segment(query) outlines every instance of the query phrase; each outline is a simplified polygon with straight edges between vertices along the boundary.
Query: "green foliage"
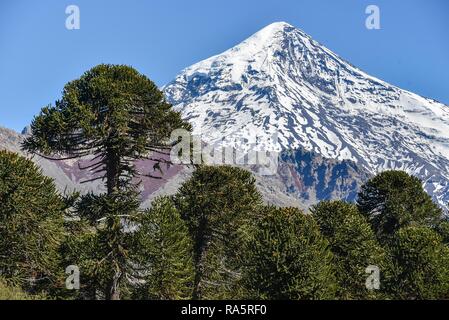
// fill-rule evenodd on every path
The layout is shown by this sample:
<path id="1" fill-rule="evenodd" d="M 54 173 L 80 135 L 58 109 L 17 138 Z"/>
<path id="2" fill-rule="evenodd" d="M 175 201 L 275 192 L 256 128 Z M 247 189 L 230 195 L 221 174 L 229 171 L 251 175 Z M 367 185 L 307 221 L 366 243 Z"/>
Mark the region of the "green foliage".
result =
<path id="1" fill-rule="evenodd" d="M 442 216 L 442 210 L 434 203 L 429 195 L 425 192 L 419 179 L 401 171 L 385 171 L 376 176 L 363 185 L 358 196 L 357 204 L 361 213 L 366 216 L 378 238 L 383 242 L 387 241 L 398 230 L 402 227 L 414 224 L 430 226 L 435 226 Z"/>
<path id="2" fill-rule="evenodd" d="M 438 223 L 435 229 L 442 238 L 442 241 L 447 245 L 449 245 L 449 220 L 448 218 L 444 218 Z"/>
<path id="3" fill-rule="evenodd" d="M 335 258 L 337 280 L 339 284 L 337 292 L 338 297 L 342 299 L 372 299 L 378 296 L 377 292 L 368 290 L 365 284 L 368 274 L 364 272 L 368 266 L 373 265 L 379 267 L 381 271 L 386 271 L 386 255 L 384 251 L 377 242 L 376 238 L 365 218 L 359 213 L 357 207 L 353 204 L 346 203 L 342 201 L 323 201 L 310 209 L 319 226 L 322 234 L 329 242 L 330 246 Z"/>
<path id="4" fill-rule="evenodd" d="M 0 279 L 0 301 L 5 300 L 37 300 L 37 299 L 41 300 L 44 298 L 40 296 L 33 296 L 29 295 L 19 288 L 17 287 L 8 286 L 4 280 Z"/>
<path id="5" fill-rule="evenodd" d="M 70 258 L 71 263 L 80 267 L 81 273 L 80 283 L 84 286 L 88 285 L 88 292 L 82 294 L 90 297 L 97 296 L 101 298 L 112 299 L 112 294 L 119 294 L 125 296 L 130 293 L 130 278 L 134 273 L 134 263 L 130 258 L 135 250 L 134 235 L 130 230 L 138 220 L 141 213 L 139 199 L 135 190 L 131 189 L 102 195 L 88 194 L 80 198 L 76 205 L 75 211 L 81 219 L 72 234 L 66 245 L 66 259 Z"/>
<path id="6" fill-rule="evenodd" d="M 139 266 L 137 278 L 144 282 L 137 289 L 136 297 L 140 299 L 162 300 L 187 299 L 191 297 L 193 288 L 194 271 L 193 260 L 193 244 L 184 221 L 181 218 L 179 213 L 168 197 L 159 198 L 152 202 L 152 206 L 150 210 L 146 211 L 139 225 L 139 229 L 136 233 L 136 239 L 138 250 L 138 254 L 135 261 Z"/>
<path id="7" fill-rule="evenodd" d="M 60 259 L 58 251 L 64 235 L 63 224 L 63 217 L 64 203 L 56 190 L 52 180 L 43 176 L 41 172 L 31 161 L 16 154 L 0 150 L 0 273 L 7 282 L 16 286 L 20 286 L 26 290 L 39 291 L 60 286 L 60 276 L 62 272 L 59 265 Z"/>
<path id="8" fill-rule="evenodd" d="M 24 143 L 24 148 L 29 151 L 52 155 L 56 154 L 73 157 L 80 157 L 92 154 L 95 155 L 95 162 L 88 168 L 102 174 L 107 181 L 109 191 L 129 182 L 129 179 L 138 174 L 135 169 L 134 160 L 148 158 L 151 152 L 161 152 L 170 147 L 167 139 L 175 128 L 190 128 L 165 100 L 163 94 L 154 83 L 131 67 L 120 65 L 98 65 L 85 73 L 81 78 L 68 83 L 64 88 L 61 100 L 56 101 L 55 106 L 48 106 L 42 109 L 40 115 L 35 118 L 31 126 L 32 134 Z"/>
<path id="9" fill-rule="evenodd" d="M 394 272 L 393 276 L 387 284 L 387 291 L 396 299 L 449 299 L 449 248 L 441 243 L 441 237 L 434 231 L 427 227 L 421 226 L 410 226 L 400 229 L 397 233 L 391 249 L 394 266 Z"/>
<path id="10" fill-rule="evenodd" d="M 100 267 L 100 263 L 103 257 L 103 253 L 100 246 L 96 228 L 83 219 L 75 219 L 66 222 L 67 236 L 62 246 L 62 255 L 65 266 L 74 265 L 78 266 L 80 273 L 80 290 L 74 290 L 70 292 L 66 292 L 68 298 L 72 298 L 90 300 L 95 300 L 99 295 L 106 297 L 105 290 L 106 285 L 104 279 L 101 275 L 106 274 Z"/>
<path id="11" fill-rule="evenodd" d="M 101 289 L 107 299 L 119 299 L 126 289 L 120 290 L 120 286 L 125 285 L 129 268 L 129 234 L 124 231 L 130 217 L 136 215 L 139 204 L 136 195 L 130 197 L 128 190 L 133 189 L 133 179 L 142 176 L 161 178 L 153 173 L 156 169 L 161 172 L 160 163 L 170 165 L 170 161 L 160 155 L 166 155 L 176 142 L 169 141 L 170 135 L 174 129 L 190 129 L 190 125 L 183 121 L 179 113 L 172 110 L 171 105 L 166 102 L 163 94 L 152 81 L 129 66 L 103 64 L 95 67 L 85 73 L 81 78 L 68 83 L 64 88 L 61 100 L 56 101 L 55 105 L 44 107 L 31 125 L 32 133 L 22 145 L 25 150 L 45 156 L 58 156 L 58 159 L 71 159 L 91 156 L 91 163 L 82 169 L 90 170 L 93 177 L 90 181 L 99 180 L 105 181 L 107 195 L 83 197 L 79 215 L 90 222 L 101 221 L 101 228 L 94 226 L 97 230 L 95 238 L 87 241 L 90 247 L 85 251 L 90 252 L 95 247 L 95 254 L 92 259 L 95 271 L 88 273 L 95 277 L 100 277 L 94 281 L 101 286 L 105 283 L 108 288 Z M 140 159 L 150 159 L 155 163 L 152 172 L 138 172 L 134 163 Z M 75 247 L 85 242 L 81 241 Z"/>
<path id="12" fill-rule="evenodd" d="M 241 283 L 247 291 L 250 298 L 260 299 L 283 300 L 289 299 L 293 300 L 302 299 L 334 299 L 337 285 L 333 265 L 333 256 L 330 250 L 328 241 L 321 235 L 318 227 L 312 216 L 303 214 L 298 208 L 283 208 L 267 207 L 262 210 L 260 219 L 253 228 L 252 234 L 243 249 L 245 266 L 243 270 Z"/>
<path id="13" fill-rule="evenodd" d="M 194 247 L 195 276 L 193 298 L 231 298 L 235 294 L 233 286 L 237 277 L 238 259 L 243 238 L 248 225 L 254 220 L 254 213 L 261 204 L 261 197 L 255 185 L 255 180 L 250 172 L 232 166 L 200 166 L 193 174 L 192 178 L 184 184 L 174 198 L 175 204 L 189 228 L 190 233 L 193 239 Z"/>
<path id="14" fill-rule="evenodd" d="M 45 292 L 56 298 L 105 299 L 135 298 L 146 299 L 222 299 L 243 298 L 266 299 L 365 299 L 386 297 L 404 299 L 449 299 L 449 222 L 443 219 L 441 210 L 424 191 L 420 180 L 401 171 L 386 171 L 369 180 L 360 191 L 357 206 L 339 201 L 323 202 L 312 208 L 312 216 L 293 208 L 264 207 L 251 172 L 229 166 L 200 166 L 172 198 L 158 198 L 149 210 L 141 210 L 135 178 L 139 176 L 155 177 L 154 170 L 161 171 L 160 163 L 171 165 L 165 156 L 176 142 L 167 140 L 174 129 L 190 128 L 171 107 L 153 82 L 129 66 L 99 65 L 65 86 L 61 98 L 52 106 L 45 107 L 32 123 L 32 133 L 23 144 L 24 149 L 44 156 L 70 159 L 90 156 L 90 164 L 83 169 L 90 171 L 94 180 L 104 180 L 107 194 L 90 194 L 61 199 L 50 179 L 44 177 L 32 162 L 12 153 L 0 151 L 0 275 L 0 299 L 32 299 L 30 292 Z M 63 288 L 62 272 L 67 265 L 77 265 L 81 272 L 81 290 L 55 296 L 53 291 Z M 370 264 L 381 268 L 381 294 L 365 289 L 366 269 Z M 150 158 L 155 164 L 152 172 L 137 172 L 135 161 Z M 71 219 L 64 221 L 63 217 L 68 205 L 74 207 Z"/>

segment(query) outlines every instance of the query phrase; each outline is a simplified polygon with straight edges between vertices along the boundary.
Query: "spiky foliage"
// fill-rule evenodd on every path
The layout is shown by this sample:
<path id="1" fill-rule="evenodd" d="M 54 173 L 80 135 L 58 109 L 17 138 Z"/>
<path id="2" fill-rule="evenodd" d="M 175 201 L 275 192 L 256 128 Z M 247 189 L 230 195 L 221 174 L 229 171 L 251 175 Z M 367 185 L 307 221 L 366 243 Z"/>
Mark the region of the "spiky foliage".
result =
<path id="1" fill-rule="evenodd" d="M 23 148 L 31 152 L 38 153 L 45 157 L 56 157 L 60 159 L 80 158 L 89 156 L 90 164 L 80 169 L 90 170 L 94 177 L 89 181 L 103 179 L 107 190 L 107 196 L 98 198 L 92 196 L 83 200 L 96 208 L 85 215 L 91 215 L 90 220 L 103 220 L 103 227 L 98 232 L 102 253 L 108 254 L 100 260 L 109 268 L 110 276 L 106 298 L 120 299 L 120 285 L 126 274 L 126 266 L 127 244 L 122 242 L 128 237 L 123 231 L 124 217 L 134 216 L 134 200 L 123 194 L 132 188 L 133 178 L 141 175 L 160 178 L 151 172 L 137 172 L 135 161 L 141 159 L 150 159 L 155 162 L 153 169 L 161 171 L 160 163 L 171 164 L 167 157 L 170 149 L 176 141 L 172 142 L 168 140 L 172 131 L 181 128 L 191 129 L 189 125 L 182 121 L 179 113 L 175 112 L 165 100 L 163 94 L 154 83 L 131 67 L 120 65 L 99 65 L 86 72 L 82 77 L 67 84 L 64 88 L 61 100 L 56 101 L 55 106 L 44 107 L 39 115 L 34 119 L 31 126 L 32 134 L 24 141 Z M 122 205 L 117 201 L 125 201 Z"/>
<path id="2" fill-rule="evenodd" d="M 62 272 L 59 267 L 60 258 L 58 251 L 64 235 L 63 224 L 63 216 L 64 204 L 56 189 L 52 180 L 44 176 L 33 162 L 16 154 L 0 150 L 0 274 L 7 282 L 21 287 L 27 290 L 38 291 L 61 286 L 60 279 Z"/>
<path id="3" fill-rule="evenodd" d="M 255 185 L 255 180 L 250 172 L 232 166 L 201 166 L 193 174 L 190 180 L 183 184 L 174 198 L 175 204 L 181 214 L 182 218 L 186 221 L 193 239 L 194 245 L 195 276 L 193 298 L 232 298 L 233 293 L 233 286 L 238 273 L 236 261 L 239 254 L 243 237 L 247 225 L 254 220 L 254 213 L 261 204 L 261 197 Z"/>
<path id="4" fill-rule="evenodd" d="M 191 298 L 193 287 L 194 272 L 193 261 L 193 245 L 186 225 L 170 198 L 166 197 L 162 197 L 153 201 L 150 209 L 145 212 L 139 224 L 139 228 L 136 234 L 136 244 L 139 249 L 135 262 L 139 266 L 136 278 L 140 280 L 138 287 L 135 293 L 135 297 L 139 299 L 163 300 L 184 299 Z"/>
<path id="5" fill-rule="evenodd" d="M 132 178 L 139 174 L 135 169 L 134 160 L 150 158 L 157 162 L 166 162 L 162 158 L 154 155 L 167 153 L 171 146 L 168 140 L 172 131 L 181 128 L 190 128 L 165 100 L 163 94 L 154 83 L 131 67 L 120 65 L 98 65 L 85 73 L 81 78 L 68 83 L 64 88 L 61 100 L 56 101 L 55 106 L 46 106 L 31 124 L 32 135 L 22 144 L 26 150 L 49 156 L 61 155 L 61 157 L 76 158 L 93 155 L 92 163 L 86 168 L 99 175 L 95 179 L 105 179 L 109 193 L 125 184 Z"/>
<path id="6" fill-rule="evenodd" d="M 88 194 L 82 197 L 77 201 L 75 210 L 81 220 L 72 224 L 77 224 L 71 232 L 71 237 L 65 245 L 65 259 L 72 264 L 79 266 L 81 273 L 80 283 L 83 290 L 80 293 L 82 297 L 114 299 L 113 295 L 128 296 L 130 291 L 132 276 L 135 272 L 134 262 L 131 258 L 132 254 L 135 249 L 133 229 L 138 220 L 141 213 L 139 199 L 135 190 L 131 189 L 102 195 Z"/>
<path id="7" fill-rule="evenodd" d="M 441 238 L 436 232 L 429 228 L 424 226 L 409 226 L 401 229 L 397 232 L 390 248 L 393 259 L 394 268 L 393 276 L 386 285 L 389 293 L 396 299 L 449 299 L 449 248 L 441 242 Z"/>
<path id="8" fill-rule="evenodd" d="M 98 234 L 96 228 L 83 219 L 66 221 L 67 236 L 62 246 L 62 255 L 65 266 L 76 265 L 80 271 L 80 289 L 66 292 L 67 298 L 87 300 L 93 300 L 106 296 L 105 291 L 106 286 L 103 279 L 101 269 L 99 265 L 105 254 L 101 251 Z"/>
<path id="9" fill-rule="evenodd" d="M 7 300 L 41 300 L 45 298 L 42 296 L 33 296 L 26 293 L 20 288 L 8 285 L 4 280 L 0 278 L 0 301 Z"/>
<path id="10" fill-rule="evenodd" d="M 334 299 L 337 285 L 333 265 L 333 257 L 326 239 L 321 235 L 318 227 L 312 216 L 303 214 L 298 208 L 284 208 L 266 207 L 261 212 L 262 217 L 253 228 L 253 232 L 243 249 L 245 255 L 243 261 L 244 265 L 241 283 L 245 288 L 250 298 L 275 300 L 280 299 L 284 300 L 313 299 Z"/>
<path id="11" fill-rule="evenodd" d="M 385 277 L 388 272 L 387 267 L 387 255 L 378 243 L 374 234 L 366 220 L 358 211 L 356 206 L 342 201 L 323 201 L 311 208 L 312 213 L 319 226 L 322 235 L 329 241 L 331 249 L 335 257 L 336 273 L 338 284 L 337 296 L 341 299 L 372 299 L 379 296 L 379 291 L 368 290 L 365 283 L 368 276 L 365 272 L 367 267 L 373 265 L 378 267 L 381 271 L 381 276 Z"/>
<path id="12" fill-rule="evenodd" d="M 449 245 L 449 217 L 445 217 L 438 223 L 435 229 L 442 238 L 442 241 L 447 245 Z"/>
<path id="13" fill-rule="evenodd" d="M 434 227 L 440 221 L 442 214 L 442 210 L 433 202 L 431 198 L 424 190 L 422 186 L 422 182 L 417 178 L 409 175 L 402 171 L 386 171 L 377 175 L 362 186 L 358 197 L 357 204 L 360 211 L 369 221 L 379 240 L 383 242 L 387 241 L 394 233 L 402 227 L 414 224 L 425 225 Z"/>

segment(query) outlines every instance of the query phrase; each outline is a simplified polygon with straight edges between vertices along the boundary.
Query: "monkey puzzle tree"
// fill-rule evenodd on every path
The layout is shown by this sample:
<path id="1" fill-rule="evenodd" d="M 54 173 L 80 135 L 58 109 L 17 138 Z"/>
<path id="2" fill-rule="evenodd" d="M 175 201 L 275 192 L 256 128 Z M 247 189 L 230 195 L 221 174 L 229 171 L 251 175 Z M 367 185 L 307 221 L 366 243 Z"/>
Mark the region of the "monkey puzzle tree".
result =
<path id="1" fill-rule="evenodd" d="M 409 175 L 402 171 L 391 171 L 382 172 L 363 185 L 358 196 L 357 205 L 360 212 L 366 216 L 379 240 L 383 243 L 392 237 L 395 232 L 401 228 L 412 224 L 416 224 L 434 227 L 441 221 L 442 215 L 442 210 L 432 200 L 422 187 L 422 182 L 417 178 Z"/>
<path id="2" fill-rule="evenodd" d="M 102 173 L 93 180 L 101 179 L 105 181 L 109 195 L 129 184 L 130 179 L 141 173 L 136 172 L 134 160 L 150 158 L 158 163 L 167 161 L 157 157 L 152 157 L 153 153 L 164 154 L 172 147 L 166 140 L 174 129 L 183 128 L 190 129 L 189 125 L 182 121 L 180 114 L 172 110 L 171 105 L 166 102 L 162 93 L 152 81 L 129 66 L 117 65 L 99 65 L 86 72 L 81 78 L 68 83 L 64 88 L 61 100 L 56 101 L 55 106 L 48 106 L 42 109 L 40 115 L 33 120 L 31 127 L 32 133 L 23 144 L 24 149 L 41 155 L 45 157 L 58 155 L 67 158 L 79 158 L 90 155 L 94 156 L 91 164 L 83 169 L 89 169 L 95 173 Z"/>
<path id="3" fill-rule="evenodd" d="M 8 285 L 4 280 L 0 278 L 0 301 L 9 300 L 26 300 L 43 299 L 43 298 L 38 296 L 36 297 L 31 296 L 24 292 L 21 288 Z"/>
<path id="4" fill-rule="evenodd" d="M 67 239 L 62 248 L 63 255 L 66 265 L 77 265 L 80 269 L 80 289 L 76 294 L 77 298 L 88 299 L 102 298 L 111 299 L 118 299 L 110 295 L 112 290 L 122 297 L 130 293 L 135 266 L 135 262 L 132 258 L 136 249 L 134 239 L 135 235 L 132 231 L 142 212 L 140 208 L 140 202 L 135 190 L 131 189 L 109 194 L 102 194 L 98 195 L 90 193 L 77 200 L 73 205 L 78 219 L 66 223 L 68 234 Z"/>
<path id="5" fill-rule="evenodd" d="M 331 299 L 335 298 L 335 292 L 337 284 L 334 272 L 333 255 L 329 247 L 329 243 L 321 234 L 318 226 L 311 215 L 307 215 L 296 208 L 286 208 L 266 207 L 261 210 L 261 217 L 253 227 L 249 237 L 242 248 L 244 257 L 242 261 L 243 265 L 241 283 L 249 298 L 277 300 Z"/>
<path id="6" fill-rule="evenodd" d="M 382 273 L 382 277 L 385 277 L 387 269 L 387 260 L 385 251 L 379 245 L 373 231 L 367 221 L 358 211 L 356 205 L 339 201 L 323 201 L 311 208 L 312 214 L 319 226 L 321 233 L 330 243 L 330 248 L 333 253 L 335 258 L 336 276 L 339 284 L 337 292 L 340 299 L 371 299 L 377 297 L 376 291 L 368 291 L 365 285 L 365 281 L 368 275 L 364 272 L 368 266 L 374 265 L 380 268 Z"/>
<path id="7" fill-rule="evenodd" d="M 11 284 L 19 286 L 26 290 L 33 291 L 40 291 L 48 289 L 53 289 L 61 285 L 60 256 L 58 252 L 64 236 L 63 222 L 64 202 L 57 192 L 53 181 L 43 175 L 33 162 L 16 154 L 0 150 L 0 274 L 4 280 Z"/>
<path id="8" fill-rule="evenodd" d="M 444 217 L 438 224 L 435 229 L 442 238 L 442 240 L 445 244 L 449 245 L 449 219 L 448 217 Z"/>
<path id="9" fill-rule="evenodd" d="M 449 299 L 449 248 L 441 242 L 441 237 L 433 230 L 424 226 L 413 225 L 402 228 L 397 232 L 391 244 L 390 248 L 393 260 L 393 275 L 385 285 L 387 290 L 395 299 L 409 299 L 413 300 L 432 299 Z"/>
<path id="10" fill-rule="evenodd" d="M 155 162 L 154 168 L 160 168 L 161 163 L 170 163 L 163 155 L 168 155 L 172 144 L 167 140 L 172 131 L 179 128 L 190 129 L 189 125 L 182 121 L 180 114 L 172 110 L 171 105 L 166 102 L 162 93 L 152 81 L 129 66 L 117 65 L 98 65 L 87 72 L 78 79 L 68 83 L 64 88 L 62 98 L 53 105 L 45 107 L 33 121 L 31 127 L 32 133 L 22 145 L 25 150 L 58 160 L 90 157 L 90 164 L 80 169 L 90 170 L 94 176 L 91 180 L 103 180 L 107 189 L 107 199 L 101 198 L 109 204 L 101 214 L 105 220 L 102 232 L 109 235 L 104 237 L 117 247 L 110 252 L 121 250 L 120 235 L 124 230 L 116 224 L 121 224 L 126 217 L 118 217 L 115 209 L 108 211 L 117 202 L 122 191 L 132 189 L 132 179 L 140 175 L 155 177 L 151 172 L 138 172 L 134 164 L 138 159 L 150 159 Z M 113 264 L 115 268 L 106 297 L 112 299 L 120 299 L 119 282 L 123 259 L 118 256 Z M 116 255 L 108 254 L 109 258 Z"/>
<path id="11" fill-rule="evenodd" d="M 242 238 L 246 227 L 254 218 L 254 214 L 262 203 L 262 199 L 255 184 L 255 180 L 251 173 L 240 168 L 229 166 L 200 166 L 193 174 L 191 179 L 185 182 L 174 197 L 174 202 L 182 217 L 186 222 L 193 239 L 195 272 L 193 299 L 208 298 L 221 298 L 232 292 L 232 287 L 238 265 L 237 261 L 241 251 Z"/>
<path id="12" fill-rule="evenodd" d="M 193 261 L 193 244 L 186 224 L 181 217 L 170 198 L 166 197 L 161 197 L 152 202 L 151 209 L 147 210 L 141 218 L 139 230 L 136 232 L 137 260 L 139 268 L 136 273 L 137 278 L 145 281 L 139 283 L 135 295 L 138 299 L 159 299 L 164 300 L 173 299 L 186 299 L 191 298 L 193 287 L 194 270 Z"/>

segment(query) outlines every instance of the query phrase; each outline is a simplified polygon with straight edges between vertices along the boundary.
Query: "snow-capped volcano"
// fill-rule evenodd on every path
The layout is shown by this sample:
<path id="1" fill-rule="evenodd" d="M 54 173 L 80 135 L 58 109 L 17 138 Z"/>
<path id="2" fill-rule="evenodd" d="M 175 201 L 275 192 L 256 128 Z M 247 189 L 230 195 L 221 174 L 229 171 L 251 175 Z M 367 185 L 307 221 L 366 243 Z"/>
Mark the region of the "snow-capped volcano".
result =
<path id="1" fill-rule="evenodd" d="M 449 107 L 401 89 L 366 74 L 341 58 L 300 30 L 284 22 L 271 24 L 236 46 L 223 53 L 198 63 L 183 71 L 163 89 L 169 101 L 192 123 L 195 132 L 205 134 L 207 142 L 213 143 L 230 135 L 246 137 L 253 135 L 269 140 L 276 132 L 281 150 L 304 149 L 318 154 L 325 158 L 339 160 L 350 160 L 371 174 L 387 169 L 402 169 L 421 178 L 427 191 L 443 206 L 449 201 Z"/>

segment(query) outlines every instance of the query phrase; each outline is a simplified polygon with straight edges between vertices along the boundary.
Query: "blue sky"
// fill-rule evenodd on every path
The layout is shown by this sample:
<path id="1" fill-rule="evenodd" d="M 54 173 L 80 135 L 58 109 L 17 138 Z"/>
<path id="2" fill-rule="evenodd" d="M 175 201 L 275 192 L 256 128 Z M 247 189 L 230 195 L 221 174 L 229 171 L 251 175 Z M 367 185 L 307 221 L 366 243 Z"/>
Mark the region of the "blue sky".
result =
<path id="1" fill-rule="evenodd" d="M 238 43 L 268 24 L 277 21 L 286 21 L 303 30 L 325 46 L 368 73 L 400 87 L 449 104 L 449 0 L 368 0 L 323 0 L 228 0 L 224 1 L 208 0 L 130 0 L 126 1 L 108 0 L 0 0 L 0 125 L 19 130 L 29 123 L 42 106 L 52 103 L 58 98 L 65 83 L 78 77 L 85 71 L 99 63 L 116 63 L 132 65 L 161 86 L 173 79 L 180 70 L 198 61 L 221 52 Z M 71 4 L 78 5 L 81 13 L 81 30 L 66 30 L 65 25 L 65 8 Z M 365 9 L 370 3 L 380 7 L 381 30 L 369 30 L 365 28 Z"/>

